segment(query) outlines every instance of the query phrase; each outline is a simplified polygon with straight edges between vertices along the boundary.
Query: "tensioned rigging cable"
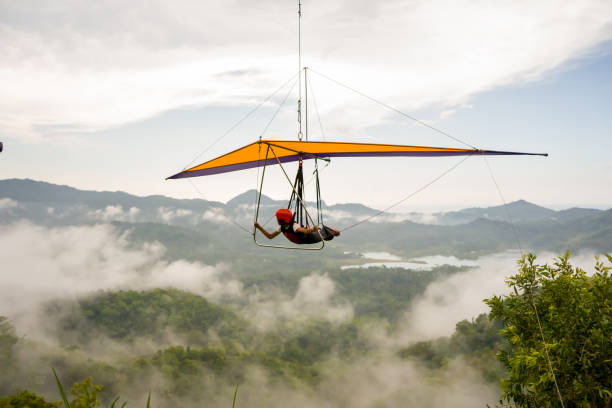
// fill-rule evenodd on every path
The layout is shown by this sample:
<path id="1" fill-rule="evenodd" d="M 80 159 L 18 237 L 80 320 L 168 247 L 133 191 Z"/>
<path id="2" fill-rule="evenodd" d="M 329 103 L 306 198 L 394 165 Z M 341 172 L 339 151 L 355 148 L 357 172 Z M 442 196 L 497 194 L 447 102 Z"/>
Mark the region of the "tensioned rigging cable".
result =
<path id="1" fill-rule="evenodd" d="M 300 72 L 294 75 L 271 94 L 239 120 L 223 134 L 209 145 L 201 152 L 188 164 L 182 169 L 184 170 L 190 166 L 204 154 L 231 132 L 256 111 L 273 97 L 281 90 L 287 86 Z"/>
<path id="2" fill-rule="evenodd" d="M 264 136 L 267 131 L 269 127 L 276 117 L 286 102 L 289 96 L 295 87 L 297 82 L 297 78 L 285 96 L 275 112 L 272 117 L 266 125 L 260 135 L 260 140 Z M 259 190 L 259 178 L 261 162 L 261 143 L 259 146 L 259 157 L 257 169 L 256 187 L 255 190 L 256 191 L 255 198 L 255 206 L 258 200 L 258 195 L 262 193 Z M 272 218 L 272 217 L 266 221 L 263 225 L 264 227 Z M 256 222 L 256 215 L 254 215 L 254 222 Z"/>
<path id="3" fill-rule="evenodd" d="M 309 86 L 312 96 L 313 102 L 319 125 L 322 138 L 324 141 L 326 140 L 324 130 L 316 101 L 314 90 L 312 84 L 312 79 L 308 79 L 307 84 L 305 85 Z"/>
<path id="4" fill-rule="evenodd" d="M 330 81 L 335 83 L 364 97 L 380 105 L 397 113 L 414 121 L 419 124 L 435 131 L 443 135 L 467 146 L 473 149 L 477 149 L 476 147 L 435 127 L 408 114 L 379 100 L 372 97 L 347 85 L 340 82 L 309 67 L 309 70 L 317 74 Z"/>
<path id="5" fill-rule="evenodd" d="M 343 232 L 361 224 L 374 218 L 386 212 L 409 199 L 427 188 L 436 182 L 456 168 L 463 163 L 472 156 L 472 153 L 461 160 L 427 183 L 411 193 L 407 196 L 403 198 L 399 201 L 391 205 L 371 216 L 365 218 L 342 229 L 341 232 Z"/>
<path id="6" fill-rule="evenodd" d="M 546 342 L 534 297 L 533 288 L 533 282 L 530 282 L 529 288 L 530 290 L 530 298 L 535 314 L 545 353 L 550 371 L 554 382 L 558 397 L 562 407 L 564 408 L 564 403 L 556 378 L 550 357 L 548 348 Z M 518 247 L 522 257 L 524 255 L 520 241 L 515 229 L 513 221 L 507 209 L 507 205 L 501 190 L 494 176 L 486 156 L 482 156 L 485 162 L 492 180 L 503 204 L 505 214 L 510 225 Z"/>
<path id="7" fill-rule="evenodd" d="M 251 235 L 251 232 L 241 225 L 233 220 L 232 218 L 228 218 L 234 225 Z M 189 182 L 200 195 L 202 198 L 203 200 L 204 198 L 204 196 L 198 188 L 193 182 L 191 179 L 188 179 Z"/>
<path id="8" fill-rule="evenodd" d="M 274 120 L 281 109 L 284 105 L 290 94 L 293 90 L 297 81 L 297 78 L 296 80 L 277 109 L 275 113 L 265 127 L 261 134 L 260 139 L 265 133 L 271 124 Z M 325 137 L 320 115 L 318 109 L 316 102 L 312 85 L 312 80 L 306 80 L 306 86 L 310 86 L 311 91 L 314 105 L 317 116 L 320 129 L 323 140 L 325 140 Z M 257 171 L 255 203 L 257 202 L 259 191 L 258 192 L 259 184 L 259 171 L 260 163 L 257 167 Z M 265 221 L 262 225 L 263 226 L 267 225 L 275 216 L 273 215 Z M 313 176 L 303 185 L 307 186 L 312 182 L 315 177 Z M 328 161 L 325 167 L 320 171 L 324 171 L 328 167 L 329 163 Z M 261 163 L 261 158 L 259 158 L 258 162 Z M 319 173 L 318 168 L 316 171 Z"/>
<path id="9" fill-rule="evenodd" d="M 273 115 L 264 128 L 260 135 L 260 139 L 264 136 L 272 122 L 273 122 L 280 111 L 286 102 L 289 96 L 295 87 L 296 83 L 298 82 L 297 79 L 296 79 L 291 87 L 284 97 L 282 101 L 277 108 L 277 109 Z"/>
<path id="10" fill-rule="evenodd" d="M 506 218 L 509 223 L 511 227 L 512 232 L 518 248 L 522 256 L 523 254 L 523 250 L 518 235 L 514 226 L 514 223 L 507 208 L 506 202 L 499 186 L 493 174 L 492 170 L 486 157 L 483 155 L 484 162 L 485 162 L 492 180 L 497 190 L 499 196 L 503 204 L 504 211 Z"/>
<path id="11" fill-rule="evenodd" d="M 243 122 L 268 101 L 284 88 L 293 80 L 295 80 L 290 90 L 284 98 L 281 105 L 284 104 L 291 91 L 295 86 L 296 78 L 299 74 L 299 71 L 298 74 L 294 74 L 290 79 L 285 82 L 271 94 L 239 120 L 195 157 L 183 170 L 187 169 L 192 164 L 215 145 L 239 126 Z M 230 219 L 232 223 L 250 235 L 253 234 L 241 225 Z M 204 196 L 197 186 L 190 180 L 188 180 L 193 187 L 204 200 Z M 277 115 L 280 108 L 275 113 L 271 121 L 270 120 L 264 129 L 264 133 L 266 131 L 272 121 Z"/>

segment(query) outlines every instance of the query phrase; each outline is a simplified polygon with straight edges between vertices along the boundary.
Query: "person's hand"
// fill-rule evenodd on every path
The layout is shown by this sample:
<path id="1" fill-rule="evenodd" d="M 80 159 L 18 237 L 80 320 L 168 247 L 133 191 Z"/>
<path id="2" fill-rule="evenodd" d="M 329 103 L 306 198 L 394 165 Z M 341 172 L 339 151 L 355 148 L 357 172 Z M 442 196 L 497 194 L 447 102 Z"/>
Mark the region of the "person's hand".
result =
<path id="1" fill-rule="evenodd" d="M 258 222 L 255 222 L 254 225 L 255 227 L 259 228 L 260 226 Z"/>

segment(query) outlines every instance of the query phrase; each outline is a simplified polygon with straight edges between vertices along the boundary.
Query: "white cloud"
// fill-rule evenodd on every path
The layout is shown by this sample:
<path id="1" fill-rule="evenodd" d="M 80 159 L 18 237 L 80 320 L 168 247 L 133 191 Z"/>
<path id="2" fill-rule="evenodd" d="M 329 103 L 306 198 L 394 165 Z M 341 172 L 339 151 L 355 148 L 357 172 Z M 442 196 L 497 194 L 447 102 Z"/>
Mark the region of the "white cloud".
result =
<path id="1" fill-rule="evenodd" d="M 28 2 L 3 2 L 0 6 L 0 33 L 2 37 L 0 71 L 0 108 L 4 113 L 0 132 L 37 139 L 41 136 L 100 129 L 148 117 L 175 107 L 197 104 L 252 104 L 254 96 L 265 96 L 296 70 L 296 4 L 267 1 L 257 3 L 176 1 L 132 2 L 107 1 L 102 8 L 95 3 L 61 0 L 45 6 Z M 612 37 L 612 3 L 606 0 L 517 2 L 386 1 L 356 5 L 350 1 L 327 2 L 315 0 L 303 6 L 304 63 L 345 82 L 394 105 L 411 110 L 434 104 L 448 107 L 447 112 L 467 101 L 471 95 L 504 85 L 536 80 L 570 60 L 581 57 Z M 382 119 L 387 112 L 372 112 L 371 108 L 346 108 L 354 103 L 341 88 L 324 89 L 322 77 L 315 79 L 319 109 L 332 114 L 328 127 L 338 132 L 349 131 L 344 124 L 354 120 L 357 126 Z"/>
<path id="2" fill-rule="evenodd" d="M 456 114 L 456 109 L 449 109 L 442 111 L 439 115 L 440 119 L 446 119 L 453 115 L 455 112 Z"/>
<path id="3" fill-rule="evenodd" d="M 118 205 L 107 205 L 104 209 L 92 210 L 87 212 L 87 216 L 92 219 L 106 222 L 113 221 L 135 221 L 140 212 L 140 209 L 136 207 L 131 207 L 128 211 L 124 211 L 122 206 Z M 50 211 L 48 210 L 49 213 L 53 213 L 53 209 Z"/>
<path id="4" fill-rule="evenodd" d="M 159 207 L 157 211 L 159 217 L 164 221 L 168 223 L 178 218 L 189 217 L 193 215 L 193 211 L 186 209 L 176 209 L 163 207 Z"/>
<path id="5" fill-rule="evenodd" d="M 468 407 L 483 406 L 487 403 L 494 404 L 499 398 L 499 391 L 495 385 L 484 383 L 480 375 L 460 360 L 450 361 L 447 367 L 435 376 L 437 381 L 433 381 L 415 365 L 410 362 L 381 358 L 377 360 L 369 359 L 351 365 L 349 370 L 340 370 L 329 374 L 333 376 L 328 385 L 323 383 L 321 393 L 338 406 L 348 406 L 358 408 L 382 406 L 431 407 Z"/>
<path id="6" fill-rule="evenodd" d="M 0 211 L 7 210 L 9 210 L 13 208 L 16 208 L 18 205 L 17 201 L 14 200 L 9 198 L 3 198 L 1 199 L 0 200 Z"/>
<path id="7" fill-rule="evenodd" d="M 335 302 L 331 299 L 335 293 L 335 283 L 326 275 L 321 275 L 315 273 L 301 279 L 296 293 L 292 299 L 281 293 L 262 292 L 256 291 L 249 294 L 249 304 L 243 312 L 253 324 L 262 329 L 266 329 L 272 327 L 279 322 L 288 319 L 307 319 L 311 317 L 324 318 L 331 322 L 338 323 L 349 321 L 353 316 L 353 309 L 351 305 L 345 302 Z"/>
<path id="8" fill-rule="evenodd" d="M 36 325 L 35 321 L 28 322 L 41 303 L 59 297 L 66 299 L 74 298 L 98 290 L 143 289 L 172 287 L 193 292 L 214 301 L 226 299 L 248 299 L 248 303 L 242 312 L 262 328 L 268 328 L 283 320 L 317 317 L 333 322 L 345 322 L 352 318 L 354 312 L 350 304 L 333 300 L 335 285 L 327 275 L 313 274 L 302 279 L 294 296 L 290 297 L 273 291 L 262 292 L 256 289 L 245 291 L 240 281 L 225 277 L 231 266 L 222 264 L 213 266 L 181 260 L 169 262 L 160 259 L 166 249 L 159 243 L 148 243 L 139 248 L 131 248 L 127 239 L 129 232 L 122 234 L 108 224 L 54 228 L 47 228 L 26 223 L 20 223 L 0 227 L 0 258 L 3 266 L 0 278 L 0 311 L 12 318 L 27 331 L 29 324 Z"/>
<path id="9" fill-rule="evenodd" d="M 435 214 L 429 213 L 419 213 L 415 212 L 407 213 L 390 213 L 384 213 L 371 219 L 370 221 L 375 223 L 388 222 L 394 222 L 398 223 L 400 222 L 409 221 L 422 224 L 439 224 L 439 219 Z M 360 219 L 367 219 L 367 217 L 363 217 Z"/>
<path id="10" fill-rule="evenodd" d="M 340 210 L 324 210 L 323 213 L 326 224 L 328 224 L 339 221 L 343 221 L 354 217 L 348 212 Z M 316 214 L 316 212 L 311 212 L 311 214 Z"/>
<path id="11" fill-rule="evenodd" d="M 134 220 L 139 213 L 140 215 L 140 209 L 136 207 L 130 207 L 130 208 L 128 211 L 128 215 L 130 220 Z"/>
<path id="12" fill-rule="evenodd" d="M 169 263 L 160 259 L 166 248 L 158 243 L 148 243 L 139 248 L 130 248 L 126 234 L 119 234 L 111 225 L 82 226 L 47 228 L 24 223 L 0 226 L 0 258 L 2 262 L 2 273 L 0 277 L 0 310 L 2 314 L 11 316 L 19 323 L 21 318 L 30 318 L 41 303 L 56 298 L 69 299 L 98 290 L 114 289 L 146 289 L 156 287 L 171 287 L 191 291 L 214 300 L 224 297 L 241 296 L 242 284 L 237 281 L 223 278 L 222 273 L 229 268 L 223 265 L 211 266 L 181 261 Z"/>
<path id="13" fill-rule="evenodd" d="M 410 341 L 417 341 L 451 335 L 454 331 L 456 323 L 464 319 L 470 319 L 488 311 L 488 307 L 484 304 L 483 300 L 492 296 L 506 294 L 510 291 L 505 282 L 506 277 L 516 274 L 518 266 L 516 262 L 521 256 L 516 252 L 508 252 L 488 256 L 478 259 L 479 267 L 435 281 L 426 288 L 425 292 L 414 301 L 405 316 L 405 325 L 401 335 L 401 342 Z M 579 254 L 570 258 L 570 263 L 574 266 L 582 267 L 586 272 L 593 271 L 595 256 L 592 251 L 584 251 Z M 537 264 L 551 263 L 558 254 L 548 253 L 541 253 L 536 260 Z"/>
<path id="14" fill-rule="evenodd" d="M 203 220 L 221 224 L 226 224 L 230 222 L 229 218 L 226 217 L 223 209 L 221 208 L 213 207 L 213 208 L 206 210 L 202 216 Z"/>
<path id="15" fill-rule="evenodd" d="M 159 264 L 151 270 L 150 274 L 146 282 L 142 284 L 143 288 L 171 287 L 193 292 L 211 300 L 218 300 L 224 297 L 239 298 L 242 294 L 243 286 L 241 282 L 234 280 L 223 281 L 222 274 L 230 270 L 228 265 L 209 266 L 180 260 L 167 264 Z"/>

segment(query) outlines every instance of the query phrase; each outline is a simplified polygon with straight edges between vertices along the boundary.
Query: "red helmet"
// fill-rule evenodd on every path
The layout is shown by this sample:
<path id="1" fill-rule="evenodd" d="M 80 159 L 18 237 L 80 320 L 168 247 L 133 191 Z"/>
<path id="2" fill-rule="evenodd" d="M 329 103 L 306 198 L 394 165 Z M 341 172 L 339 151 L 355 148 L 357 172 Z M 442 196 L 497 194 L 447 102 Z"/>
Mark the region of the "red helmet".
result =
<path id="1" fill-rule="evenodd" d="M 290 223 L 293 217 L 292 211 L 286 208 L 282 208 L 278 210 L 277 210 L 275 215 L 278 220 L 282 221 L 287 224 Z"/>

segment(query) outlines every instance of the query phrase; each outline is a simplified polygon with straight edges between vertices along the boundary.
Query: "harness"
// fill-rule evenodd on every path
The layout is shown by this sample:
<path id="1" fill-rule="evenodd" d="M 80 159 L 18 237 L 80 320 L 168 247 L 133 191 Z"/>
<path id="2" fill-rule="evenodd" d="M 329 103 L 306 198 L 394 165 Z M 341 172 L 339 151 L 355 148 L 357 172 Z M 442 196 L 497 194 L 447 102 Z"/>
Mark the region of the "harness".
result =
<path id="1" fill-rule="evenodd" d="M 316 233 L 304 233 L 299 231 L 295 231 L 293 227 L 295 222 L 295 215 L 289 224 L 282 224 L 280 229 L 286 238 L 293 243 L 300 245 L 301 244 L 313 244 L 321 241 L 320 234 Z"/>
<path id="2" fill-rule="evenodd" d="M 292 193 L 286 208 L 290 209 L 293 213 L 293 218 L 292 222 L 297 222 L 302 227 L 309 225 L 309 221 L 317 225 L 323 225 L 322 205 L 320 193 L 320 189 L 318 173 L 318 163 L 315 157 L 315 167 L 316 197 L 317 217 L 316 221 L 312 219 L 305 208 L 304 195 L 303 162 L 301 155 L 300 157 L 297 174 L 292 186 Z"/>
<path id="3" fill-rule="evenodd" d="M 292 219 L 290 223 L 281 225 L 281 231 L 286 238 L 290 241 L 296 244 L 303 244 L 304 238 L 306 234 L 298 231 L 294 231 L 293 225 L 295 221 Z"/>
<path id="4" fill-rule="evenodd" d="M 268 144 L 266 150 L 265 157 L 262 161 L 263 165 L 263 171 L 261 177 L 255 214 L 255 223 L 259 218 L 259 213 L 265 173 L 268 161 L 269 154 L 272 154 L 279 165 L 292 189 L 292 193 L 286 208 L 292 210 L 293 216 L 290 223 L 285 224 L 281 224 L 281 231 L 287 239 L 298 246 L 293 247 L 274 245 L 268 245 L 258 242 L 256 238 L 256 229 L 254 229 L 253 237 L 256 244 L 263 247 L 267 247 L 287 249 L 320 250 L 324 248 L 324 241 L 321 233 L 311 233 L 307 234 L 294 231 L 292 226 L 296 223 L 303 228 L 307 225 L 323 225 L 322 204 L 320 190 L 318 164 L 318 159 L 327 160 L 310 154 L 304 154 L 314 159 L 315 165 L 314 178 L 316 182 L 316 206 L 317 212 L 316 219 L 310 215 L 304 200 L 304 190 L 305 184 L 303 178 L 303 154 L 299 152 L 299 164 L 297 173 L 294 181 L 292 182 L 284 168 L 281 161 L 274 150 L 274 144 Z M 320 243 L 320 246 L 316 248 L 299 248 L 303 244 L 313 244 Z"/>

